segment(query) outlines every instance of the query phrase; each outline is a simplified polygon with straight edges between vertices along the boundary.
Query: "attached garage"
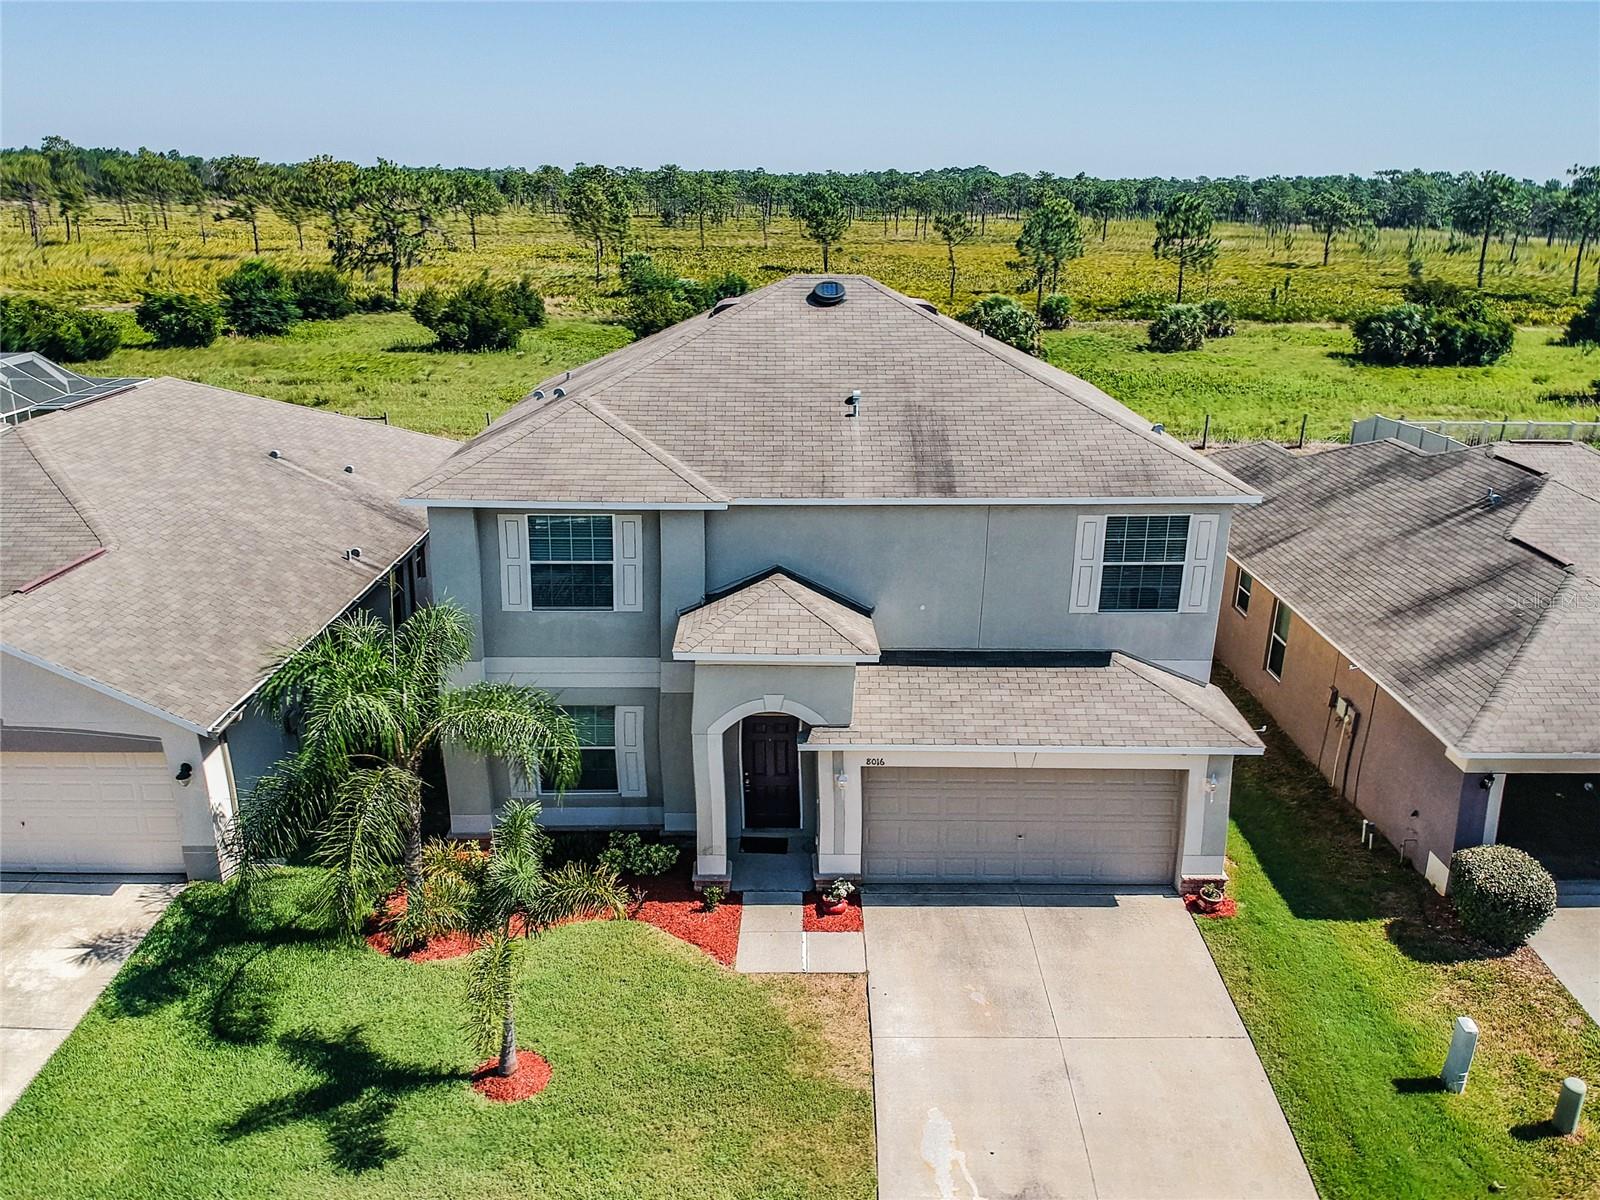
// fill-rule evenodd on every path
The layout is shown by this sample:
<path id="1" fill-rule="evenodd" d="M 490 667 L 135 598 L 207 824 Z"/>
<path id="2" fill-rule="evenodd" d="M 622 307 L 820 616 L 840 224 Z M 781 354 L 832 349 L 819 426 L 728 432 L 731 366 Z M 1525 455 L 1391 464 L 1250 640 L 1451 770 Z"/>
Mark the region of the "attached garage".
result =
<path id="1" fill-rule="evenodd" d="M 925 882 L 1171 884 L 1178 852 L 1184 774 L 1169 770 L 1082 770 L 1039 768 L 1019 769 L 883 766 L 863 769 L 862 875 L 871 882 Z"/>
<path id="2" fill-rule="evenodd" d="M 185 869 L 178 813 L 173 794 L 171 774 L 162 753 L 44 752 L 3 751 L 0 760 L 0 868 L 16 871 L 182 873 Z"/>

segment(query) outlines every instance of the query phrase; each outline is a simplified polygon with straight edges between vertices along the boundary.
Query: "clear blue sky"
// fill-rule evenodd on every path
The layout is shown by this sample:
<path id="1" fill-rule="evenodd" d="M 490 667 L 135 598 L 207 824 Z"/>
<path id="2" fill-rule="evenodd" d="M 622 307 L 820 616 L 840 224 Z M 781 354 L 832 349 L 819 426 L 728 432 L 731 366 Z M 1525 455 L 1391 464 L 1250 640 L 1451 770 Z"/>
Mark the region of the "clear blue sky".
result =
<path id="1" fill-rule="evenodd" d="M 364 162 L 383 156 L 414 164 L 484 165 L 592 162 L 797 170 L 985 164 L 995 169 L 1118 176 L 1354 172 L 1409 166 L 1454 170 L 1493 167 L 1540 180 L 1600 158 L 1600 2 L 1577 3 L 1277 4 L 761 4 L 195 3 L 31 4 L 0 5 L 0 143 L 16 146 L 56 132 L 82 143 L 298 160 L 320 151 Z"/>

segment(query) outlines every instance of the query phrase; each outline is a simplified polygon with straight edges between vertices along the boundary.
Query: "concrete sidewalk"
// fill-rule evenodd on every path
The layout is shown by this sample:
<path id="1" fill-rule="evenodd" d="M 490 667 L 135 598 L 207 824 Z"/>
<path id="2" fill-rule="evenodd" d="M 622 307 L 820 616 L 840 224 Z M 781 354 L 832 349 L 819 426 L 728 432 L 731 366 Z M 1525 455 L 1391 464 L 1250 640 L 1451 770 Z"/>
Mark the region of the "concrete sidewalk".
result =
<path id="1" fill-rule="evenodd" d="M 178 881 L 76 875 L 7 873 L 0 877 L 0 1114 L 9 1108 L 89 1009 L 184 884 Z"/>
<path id="2" fill-rule="evenodd" d="M 742 973 L 860 973 L 866 969 L 863 933 L 855 932 L 803 932 L 803 894 L 799 892 L 746 892 L 741 898 L 743 908 L 734 969 Z"/>

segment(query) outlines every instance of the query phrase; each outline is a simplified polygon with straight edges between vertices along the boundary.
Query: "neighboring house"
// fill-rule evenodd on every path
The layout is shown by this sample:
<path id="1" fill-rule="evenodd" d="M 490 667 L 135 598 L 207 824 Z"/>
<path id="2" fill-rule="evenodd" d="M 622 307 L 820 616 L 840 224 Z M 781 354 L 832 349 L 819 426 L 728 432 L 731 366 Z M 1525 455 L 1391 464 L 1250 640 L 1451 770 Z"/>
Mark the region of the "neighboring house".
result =
<path id="1" fill-rule="evenodd" d="M 1234 522 L 1217 657 L 1250 689 L 1329 781 L 1443 891 L 1454 850 L 1496 840 L 1515 842 L 1544 860 L 1557 875 L 1600 877 L 1600 469 L 1600 456 L 1579 443 L 1510 443 L 1428 455 L 1390 440 L 1296 456 L 1274 445 L 1249 445 L 1219 452 L 1213 458 L 1268 497 Z"/>
<path id="2" fill-rule="evenodd" d="M 184 872 L 195 879 L 218 876 L 217 834 L 235 812 L 236 796 L 290 747 L 281 730 L 249 705 L 275 654 L 304 642 L 358 602 L 403 617 L 424 582 L 424 522 L 395 499 L 404 487 L 442 462 L 456 443 L 294 405 L 166 378 L 141 381 L 102 397 L 0 429 L 0 865 L 9 870 Z"/>
<path id="3" fill-rule="evenodd" d="M 410 502 L 427 508 L 435 592 L 467 607 L 480 630 L 466 675 L 551 688 L 577 717 L 585 743 L 583 780 L 544 813 L 548 825 L 653 828 L 694 837 L 698 880 L 724 881 L 750 837 L 809 854 L 815 875 L 907 880 L 1163 883 L 1222 874 L 1232 761 L 1262 744 L 1209 678 L 1230 517 L 1259 495 L 1093 387 L 864 277 L 793 277 L 740 298 L 545 384 L 410 491 Z M 454 832 L 484 834 L 504 796 L 537 787 L 490 761 L 446 756 Z"/>

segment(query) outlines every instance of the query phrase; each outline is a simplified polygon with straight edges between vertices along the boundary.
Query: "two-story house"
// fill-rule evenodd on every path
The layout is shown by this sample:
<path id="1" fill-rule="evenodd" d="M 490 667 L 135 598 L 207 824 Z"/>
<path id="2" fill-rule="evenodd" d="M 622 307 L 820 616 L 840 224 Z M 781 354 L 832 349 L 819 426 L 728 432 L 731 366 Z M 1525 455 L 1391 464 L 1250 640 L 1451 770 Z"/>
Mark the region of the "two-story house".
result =
<path id="1" fill-rule="evenodd" d="M 414 488 L 407 502 L 427 507 L 435 594 L 468 608 L 480 630 L 469 674 L 549 688 L 577 717 L 585 741 L 583 781 L 545 811 L 551 826 L 656 828 L 694 837 L 698 881 L 737 880 L 741 846 L 781 844 L 811 854 L 815 876 L 887 881 L 1177 883 L 1222 874 L 1233 758 L 1261 753 L 1261 742 L 1209 678 L 1231 511 L 1261 497 L 1097 389 L 865 277 L 789 277 L 546 383 Z M 463 757 L 446 761 L 454 832 L 482 835 L 503 797 L 538 787 L 493 763 Z"/>

